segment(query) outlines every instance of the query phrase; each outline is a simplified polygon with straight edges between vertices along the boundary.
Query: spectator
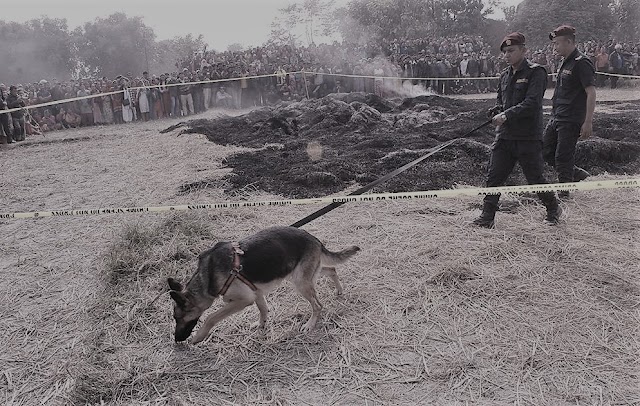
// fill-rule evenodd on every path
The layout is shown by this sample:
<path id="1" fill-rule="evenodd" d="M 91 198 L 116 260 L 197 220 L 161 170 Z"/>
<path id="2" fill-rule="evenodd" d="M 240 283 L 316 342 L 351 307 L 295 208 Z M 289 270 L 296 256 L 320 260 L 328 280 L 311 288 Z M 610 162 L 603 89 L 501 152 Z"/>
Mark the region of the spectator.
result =
<path id="1" fill-rule="evenodd" d="M 137 88 L 137 104 L 143 121 L 149 121 L 150 106 L 149 93 L 149 87 L 150 83 L 144 78 L 138 79 L 135 85 Z M 144 72 L 143 75 L 148 76 L 148 72 Z"/>
<path id="2" fill-rule="evenodd" d="M 468 54 L 464 52 L 462 61 L 460 63 L 460 73 L 461 77 L 469 77 L 468 68 L 469 63 Z"/>
<path id="3" fill-rule="evenodd" d="M 4 137 L 3 143 L 11 144 L 13 141 L 13 137 L 10 126 L 10 114 L 6 113 L 0 115 L 0 135 L 3 135 Z M 7 100 L 6 85 L 0 82 L 0 110 L 7 110 L 8 108 Z"/>
<path id="4" fill-rule="evenodd" d="M 605 47 L 600 47 L 600 51 L 596 57 L 596 64 L 595 62 L 597 72 L 606 73 L 609 69 L 609 56 L 607 52 Z M 596 83 L 598 87 L 603 87 L 607 76 L 601 75 L 597 75 L 597 81 Z"/>
<path id="5" fill-rule="evenodd" d="M 225 86 L 221 85 L 218 90 L 216 96 L 216 104 L 219 106 L 230 108 L 232 107 L 233 100 L 232 102 L 233 97 L 227 92 Z"/>
<path id="6" fill-rule="evenodd" d="M 62 100 L 66 97 L 65 96 L 61 83 L 56 79 L 53 80 L 54 85 L 52 89 L 51 90 L 51 100 L 54 101 L 58 101 Z M 57 116 L 59 112 L 59 108 L 60 104 L 51 106 L 52 114 Z"/>
<path id="7" fill-rule="evenodd" d="M 100 97 L 102 109 L 103 119 L 104 124 L 112 124 L 114 121 L 114 114 L 112 100 L 112 95 L 108 95 Z M 109 93 L 113 90 L 108 80 L 104 80 L 102 84 L 101 93 Z"/>
<path id="8" fill-rule="evenodd" d="M 624 58 L 622 54 L 622 45 L 616 43 L 614 50 L 609 57 L 609 71 L 614 74 L 620 74 L 624 73 Z M 611 76 L 611 89 L 617 88 L 618 76 Z"/>
<path id="9" fill-rule="evenodd" d="M 122 100 L 122 118 L 124 123 L 128 123 L 133 121 L 134 117 L 133 97 L 129 86 L 129 82 L 126 78 L 122 78 L 121 80 Z"/>
<path id="10" fill-rule="evenodd" d="M 93 123 L 97 125 L 104 123 L 104 119 L 102 109 L 102 97 L 95 97 L 91 99 L 93 115 Z M 97 95 L 101 93 L 101 90 L 97 87 L 102 84 L 96 83 L 91 86 L 91 95 Z"/>
<path id="11" fill-rule="evenodd" d="M 183 72 L 180 76 L 180 83 L 183 83 L 179 87 L 180 101 L 182 108 L 182 115 L 186 116 L 194 114 L 194 104 L 192 95 L 191 91 L 192 87 L 188 82 L 190 82 L 187 76 L 188 69 L 187 71 L 186 67 Z"/>
<path id="12" fill-rule="evenodd" d="M 170 89 L 167 86 L 169 82 L 169 75 L 166 73 L 160 76 L 158 89 L 160 93 L 160 96 L 162 105 L 162 109 L 164 117 L 168 117 L 172 116 L 171 101 Z"/>
<path id="13" fill-rule="evenodd" d="M 203 110 L 205 111 L 209 109 L 211 101 L 211 85 L 207 83 L 201 85 L 202 89 L 203 97 Z M 205 59 L 206 64 L 203 70 L 202 76 L 202 80 L 211 80 L 211 76 L 210 67 L 209 63 Z"/>
<path id="14" fill-rule="evenodd" d="M 92 103 L 90 99 L 84 98 L 86 99 L 79 100 L 78 102 L 80 110 L 80 114 L 82 119 L 81 126 L 89 126 L 93 125 L 93 118 Z M 85 87 L 84 83 L 80 83 L 80 88 L 77 92 L 76 97 L 85 97 L 90 95 L 90 93 Z"/>
<path id="15" fill-rule="evenodd" d="M 11 113 L 13 128 L 13 140 L 19 142 L 25 140 L 26 131 L 25 124 L 24 111 L 21 109 Z M 13 85 L 9 88 L 10 92 L 6 100 L 8 109 L 12 109 L 25 107 L 26 103 L 23 96 L 19 94 L 19 87 Z"/>

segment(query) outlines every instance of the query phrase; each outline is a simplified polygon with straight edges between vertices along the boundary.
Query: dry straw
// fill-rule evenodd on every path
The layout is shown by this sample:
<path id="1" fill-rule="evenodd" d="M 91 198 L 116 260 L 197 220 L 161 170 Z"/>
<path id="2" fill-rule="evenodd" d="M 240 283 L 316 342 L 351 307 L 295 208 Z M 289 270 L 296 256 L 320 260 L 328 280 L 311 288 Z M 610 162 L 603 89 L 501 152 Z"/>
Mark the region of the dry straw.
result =
<path id="1" fill-rule="evenodd" d="M 35 404 L 186 405 L 472 404 L 547 405 L 637 404 L 640 400 L 637 377 L 640 288 L 637 281 L 639 213 L 637 190 L 580 192 L 564 203 L 565 221 L 555 229 L 542 225 L 544 210 L 534 199 L 505 197 L 495 230 L 475 229 L 468 224 L 478 212 L 478 198 L 347 205 L 304 227 L 334 249 L 356 244 L 364 251 L 338 270 L 346 293 L 335 298 L 331 283 L 320 279 L 319 295 L 325 311 L 316 331 L 304 335 L 297 332 L 310 313 L 309 305 L 286 283 L 268 297 L 271 320 L 265 333 L 250 326 L 259 316 L 254 306 L 214 327 L 209 339 L 197 346 L 173 343 L 170 298 L 162 294 L 168 275 L 185 280 L 193 273 L 196 254 L 218 241 L 239 239 L 268 226 L 289 224 L 309 213 L 310 207 L 276 208 L 85 219 L 53 219 L 1 224 L 5 253 L 2 258 L 3 319 L 0 323 L 0 402 L 9 405 Z M 80 205 L 138 203 L 135 196 L 148 192 L 145 201 L 183 202 L 224 199 L 220 190 L 194 188 L 178 194 L 180 184 L 214 176 L 216 170 L 193 176 L 194 168 L 209 167 L 229 151 L 194 138 L 144 133 L 146 127 L 138 126 L 135 131 L 93 137 L 94 142 L 78 142 L 71 150 L 63 143 L 25 149 L 11 163 L 26 164 L 37 158 L 43 167 L 59 168 L 52 174 L 27 165 L 30 177 L 23 181 L 31 193 L 21 188 L 16 174 L 6 180 L 18 199 L 8 204 L 33 209 L 44 200 L 48 206 L 76 208 Z M 130 174 L 117 168 L 119 154 L 122 161 L 137 161 Z M 269 198 L 249 188 L 232 198 Z M 50 176 L 62 193 L 35 178 Z M 173 177 L 160 176 L 168 170 L 169 160 L 174 167 Z M 103 167 L 103 154 L 117 164 Z"/>

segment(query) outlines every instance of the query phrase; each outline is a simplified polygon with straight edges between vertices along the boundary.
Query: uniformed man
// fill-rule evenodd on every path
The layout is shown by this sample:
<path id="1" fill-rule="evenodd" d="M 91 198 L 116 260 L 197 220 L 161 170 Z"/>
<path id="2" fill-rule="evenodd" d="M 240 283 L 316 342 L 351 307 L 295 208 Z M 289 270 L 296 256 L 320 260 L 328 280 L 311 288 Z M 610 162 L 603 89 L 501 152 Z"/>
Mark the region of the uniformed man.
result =
<path id="1" fill-rule="evenodd" d="M 526 50 L 524 34 L 516 32 L 505 37 L 500 48 L 509 67 L 501 73 L 498 90 L 496 106 L 489 111 L 497 130 L 497 135 L 491 150 L 486 187 L 502 186 L 518 161 L 529 184 L 539 184 L 546 183 L 543 174 L 544 163 L 542 155 L 542 137 L 543 125 L 542 104 L 547 82 L 547 72 L 542 66 L 529 62 L 525 57 Z M 495 214 L 498 209 L 499 195 L 485 196 L 482 213 L 473 223 L 481 227 L 493 228 Z M 547 209 L 545 224 L 554 225 L 558 223 L 561 211 L 555 192 L 541 192 L 538 196 Z"/>
<path id="2" fill-rule="evenodd" d="M 545 130 L 543 147 L 545 160 L 556 169 L 559 183 L 579 181 L 589 176 L 588 172 L 574 165 L 577 140 L 589 138 L 592 134 L 592 123 L 596 100 L 595 75 L 595 68 L 591 59 L 576 48 L 576 28 L 564 25 L 557 28 L 549 34 L 556 52 L 564 58 L 559 68 L 557 83 L 553 97 L 552 117 Z M 564 197 L 568 196 L 568 192 L 561 192 L 559 196 Z"/>

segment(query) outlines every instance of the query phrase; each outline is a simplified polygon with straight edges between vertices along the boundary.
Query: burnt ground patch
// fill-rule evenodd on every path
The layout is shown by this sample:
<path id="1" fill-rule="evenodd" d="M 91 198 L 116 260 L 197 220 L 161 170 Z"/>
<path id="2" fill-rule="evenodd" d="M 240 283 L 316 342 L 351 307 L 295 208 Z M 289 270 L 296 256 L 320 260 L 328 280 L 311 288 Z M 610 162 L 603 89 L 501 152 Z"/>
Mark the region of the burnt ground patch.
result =
<path id="1" fill-rule="evenodd" d="M 424 154 L 426 150 L 448 140 L 459 137 L 486 120 L 485 111 L 495 103 L 491 100 L 460 100 L 431 95 L 411 98 L 386 100 L 371 94 L 353 93 L 327 96 L 323 98 L 281 104 L 256 110 L 242 116 L 217 118 L 213 120 L 194 120 L 166 130 L 183 127 L 181 134 L 197 133 L 206 135 L 209 140 L 218 144 L 248 147 L 255 150 L 234 154 L 223 162 L 234 170 L 226 177 L 227 193 L 252 185 L 265 191 L 288 197 L 312 197 L 338 192 L 354 184 L 366 184 Z M 416 167 L 378 187 L 378 191 L 393 192 L 448 188 L 456 184 L 483 185 L 494 130 L 487 126 L 435 155 Z M 576 156 L 577 164 L 592 173 L 632 174 L 640 171 L 640 140 L 638 134 L 640 115 L 637 110 L 625 110 L 623 114 L 597 114 L 594 124 L 595 135 L 592 139 L 579 143 Z M 525 183 L 519 167 L 510 178 L 508 184 Z M 549 169 L 546 174 L 549 180 L 556 179 Z"/>

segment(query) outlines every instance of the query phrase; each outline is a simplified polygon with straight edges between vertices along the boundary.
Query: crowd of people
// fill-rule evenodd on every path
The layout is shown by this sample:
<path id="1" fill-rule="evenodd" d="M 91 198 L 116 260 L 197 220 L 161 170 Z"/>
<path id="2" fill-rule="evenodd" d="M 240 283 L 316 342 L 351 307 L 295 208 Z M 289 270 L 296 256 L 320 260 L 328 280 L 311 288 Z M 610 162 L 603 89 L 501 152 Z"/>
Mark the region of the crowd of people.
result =
<path id="1" fill-rule="evenodd" d="M 482 79 L 497 76 L 507 65 L 492 46 L 477 35 L 404 41 L 395 40 L 372 46 L 364 46 L 334 43 L 298 47 L 272 44 L 237 52 L 196 51 L 190 58 L 177 61 L 175 72 L 154 75 L 144 72 L 137 77 L 130 73 L 112 78 L 87 78 L 64 81 L 43 79 L 36 83 L 16 84 L 8 87 L 0 83 L 0 109 L 10 109 L 74 98 L 85 98 L 81 100 L 0 114 L 0 127 L 8 142 L 24 140 L 24 135 L 76 127 L 126 123 L 192 115 L 214 107 L 241 108 L 271 104 L 279 101 L 321 97 L 334 92 L 369 92 L 384 96 L 401 94 L 407 85 L 442 94 L 469 92 L 488 92 L 494 90 L 498 80 Z M 639 74 L 638 53 L 640 45 L 622 44 L 610 40 L 602 43 L 591 41 L 579 44 L 579 49 L 593 59 L 598 71 L 625 74 Z M 556 72 L 560 60 L 551 47 L 531 50 L 531 59 L 547 68 L 547 72 Z M 605 86 L 606 76 L 598 76 L 598 85 Z M 617 78 L 610 78 L 612 88 L 617 86 Z M 431 78 L 426 80 L 405 78 Z M 221 81 L 233 78 L 240 80 Z"/>
<path id="2" fill-rule="evenodd" d="M 605 42 L 589 41 L 577 43 L 577 48 L 591 59 L 598 72 L 620 75 L 632 75 L 636 76 L 640 75 L 639 52 L 640 54 L 640 43 L 636 44 L 618 43 L 612 38 Z M 560 65 L 561 61 L 561 57 L 555 54 L 551 45 L 549 45 L 534 52 L 532 60 L 546 67 L 548 72 L 556 72 Z M 618 76 L 597 75 L 597 86 L 602 87 L 606 86 L 608 81 L 612 89 L 616 88 L 619 80 Z"/>

